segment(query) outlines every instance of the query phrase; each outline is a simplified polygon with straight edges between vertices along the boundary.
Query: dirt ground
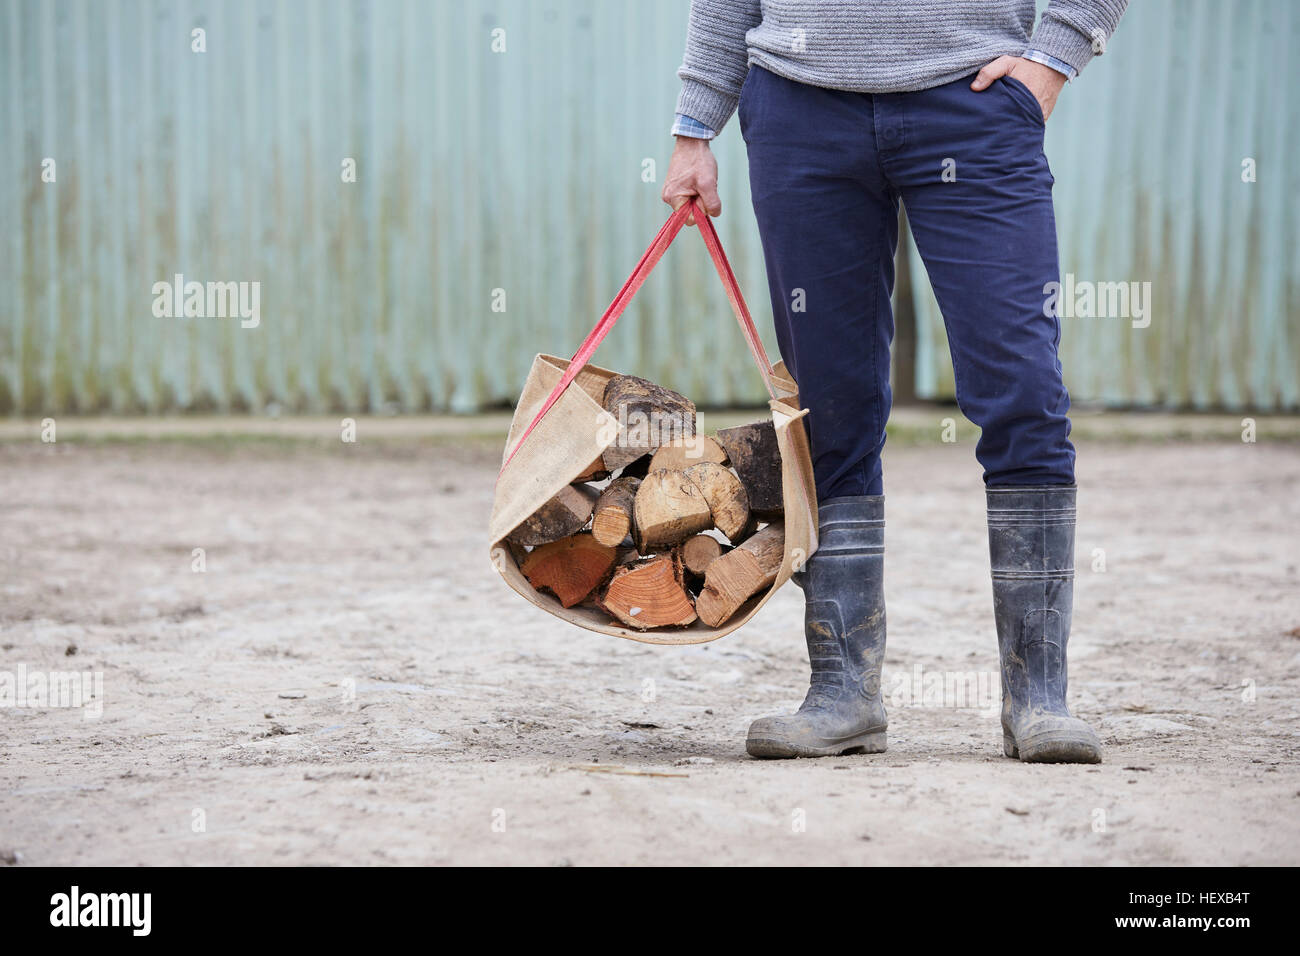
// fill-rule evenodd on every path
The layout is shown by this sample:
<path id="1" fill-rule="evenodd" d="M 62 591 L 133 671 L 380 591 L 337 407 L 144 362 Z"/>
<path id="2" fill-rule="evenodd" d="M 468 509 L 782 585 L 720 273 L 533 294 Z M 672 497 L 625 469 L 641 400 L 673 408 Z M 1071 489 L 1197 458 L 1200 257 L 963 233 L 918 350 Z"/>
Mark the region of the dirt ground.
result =
<path id="1" fill-rule="evenodd" d="M 0 711 L 0 862 L 27 864 L 1297 864 L 1300 859 L 1300 444 L 1293 440 L 1081 441 L 1075 630 L 1071 646 L 1071 706 L 1097 727 L 1108 750 L 1102 766 L 1028 766 L 1002 757 L 996 716 L 996 660 L 980 480 L 969 437 L 954 444 L 896 442 L 887 449 L 889 650 L 884 686 L 891 702 L 888 753 L 794 762 L 755 762 L 742 749 L 749 721 L 799 704 L 807 677 L 799 591 L 788 587 L 745 629 L 712 645 L 665 649 L 575 630 L 527 605 L 495 576 L 484 539 L 499 443 L 470 434 L 374 438 L 362 422 L 356 444 L 256 436 L 241 440 L 167 438 L 37 441 L 12 428 L 0 445 L 0 672 L 102 672 L 102 697 L 87 708 L 10 706 Z"/>

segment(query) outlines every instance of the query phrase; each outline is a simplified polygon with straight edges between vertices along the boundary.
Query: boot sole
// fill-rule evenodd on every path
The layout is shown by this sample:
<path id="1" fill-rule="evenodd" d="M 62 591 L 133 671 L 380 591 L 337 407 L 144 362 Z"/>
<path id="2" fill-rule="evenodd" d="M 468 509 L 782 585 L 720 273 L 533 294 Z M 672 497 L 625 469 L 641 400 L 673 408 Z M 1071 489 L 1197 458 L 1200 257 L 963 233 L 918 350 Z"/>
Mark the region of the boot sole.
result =
<path id="1" fill-rule="evenodd" d="M 811 758 L 860 753 L 881 753 L 887 750 L 886 732 L 882 730 L 858 735 L 839 741 L 813 747 L 794 744 L 775 738 L 747 738 L 745 751 L 753 757 L 767 759 Z"/>
<path id="2" fill-rule="evenodd" d="M 1059 763 L 1078 763 L 1093 764 L 1102 762 L 1102 751 L 1098 741 L 1076 736 L 1042 735 L 1020 744 L 1010 734 L 1004 734 L 1004 756 L 1026 762 Z"/>

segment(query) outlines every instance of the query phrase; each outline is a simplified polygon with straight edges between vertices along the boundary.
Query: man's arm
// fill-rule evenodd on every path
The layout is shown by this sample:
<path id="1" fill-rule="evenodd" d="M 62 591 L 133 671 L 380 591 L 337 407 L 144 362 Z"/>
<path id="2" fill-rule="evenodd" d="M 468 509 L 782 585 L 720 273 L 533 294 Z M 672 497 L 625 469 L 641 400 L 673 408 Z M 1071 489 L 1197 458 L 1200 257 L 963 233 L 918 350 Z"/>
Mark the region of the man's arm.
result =
<path id="1" fill-rule="evenodd" d="M 1103 53 L 1128 4 L 1128 0 L 1051 0 L 1030 40 L 1029 49 L 1041 52 L 1066 63 L 1077 73 L 1082 70 L 1093 57 Z"/>
<path id="2" fill-rule="evenodd" d="M 748 70 L 747 32 L 761 22 L 760 0 L 691 0 L 684 60 L 678 74 L 682 81 L 676 112 L 693 119 L 714 132 L 720 131 L 737 107 L 741 88 Z"/>
<path id="3" fill-rule="evenodd" d="M 678 72 L 682 82 L 673 130 L 676 140 L 661 198 L 675 210 L 696 196 L 710 217 L 720 215 L 721 205 L 717 189 L 717 163 L 709 147 L 709 140 L 719 132 L 736 109 L 748 68 L 747 32 L 761 22 L 760 0 L 691 0 L 684 62 Z M 693 215 L 687 223 L 694 224 Z"/>
<path id="4" fill-rule="evenodd" d="M 1044 121 L 1050 116 L 1061 88 L 1067 80 L 1073 79 L 1094 56 L 1102 54 L 1128 4 L 1128 0 L 1051 0 L 1036 29 L 1025 52 L 1020 57 L 1002 56 L 983 67 L 970 86 L 977 91 L 986 90 L 998 77 L 1010 75 L 1021 81 L 1038 99 Z"/>

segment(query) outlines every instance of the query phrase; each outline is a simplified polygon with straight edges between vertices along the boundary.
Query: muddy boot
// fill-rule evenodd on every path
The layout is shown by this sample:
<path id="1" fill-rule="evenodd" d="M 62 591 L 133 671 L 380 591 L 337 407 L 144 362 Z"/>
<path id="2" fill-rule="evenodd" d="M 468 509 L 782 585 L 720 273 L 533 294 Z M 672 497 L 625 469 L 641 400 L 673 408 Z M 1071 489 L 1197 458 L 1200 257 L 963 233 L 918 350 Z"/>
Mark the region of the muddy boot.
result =
<path id="1" fill-rule="evenodd" d="M 881 669 L 886 637 L 883 592 L 883 495 L 828 499 L 819 506 L 819 549 L 793 579 L 806 593 L 805 629 L 812 673 L 810 690 L 798 712 L 791 716 L 761 718 L 751 725 L 745 747 L 751 756 L 774 758 L 831 756 L 849 752 L 883 752 L 886 748 L 886 713 L 880 697 Z"/>
<path id="2" fill-rule="evenodd" d="M 1066 705 L 1067 675 L 1066 647 L 1071 625 L 1076 491 L 1074 486 L 987 488 L 988 521 L 993 588 L 1003 690 L 1002 722 L 1005 755 L 1028 762 L 1061 762 L 1100 763 L 1102 749 L 1096 733 L 1083 721 L 1071 716 Z"/>

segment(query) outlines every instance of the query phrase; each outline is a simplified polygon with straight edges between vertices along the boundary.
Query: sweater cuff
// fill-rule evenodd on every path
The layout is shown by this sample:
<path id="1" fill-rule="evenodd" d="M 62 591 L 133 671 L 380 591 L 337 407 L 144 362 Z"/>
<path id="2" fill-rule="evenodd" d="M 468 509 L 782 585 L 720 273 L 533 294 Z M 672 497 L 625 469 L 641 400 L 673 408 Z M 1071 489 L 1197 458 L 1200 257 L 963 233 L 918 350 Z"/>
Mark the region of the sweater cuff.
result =
<path id="1" fill-rule="evenodd" d="M 1099 30 L 1095 39 L 1066 22 L 1057 18 L 1050 11 L 1043 14 L 1028 46 L 1062 60 L 1080 72 L 1094 56 L 1103 52 L 1107 38 Z"/>
<path id="2" fill-rule="evenodd" d="M 691 117 L 714 131 L 720 131 L 738 106 L 739 96 L 724 93 L 693 79 L 683 78 L 682 87 L 677 101 L 676 112 Z"/>

